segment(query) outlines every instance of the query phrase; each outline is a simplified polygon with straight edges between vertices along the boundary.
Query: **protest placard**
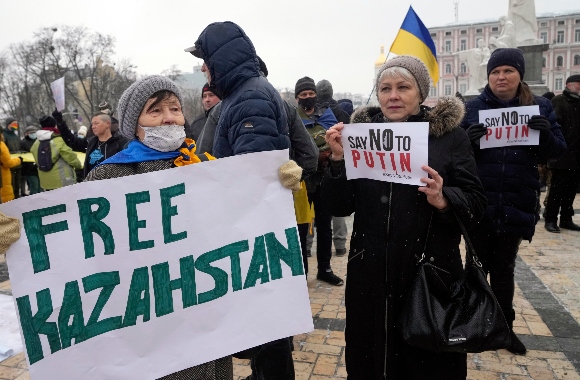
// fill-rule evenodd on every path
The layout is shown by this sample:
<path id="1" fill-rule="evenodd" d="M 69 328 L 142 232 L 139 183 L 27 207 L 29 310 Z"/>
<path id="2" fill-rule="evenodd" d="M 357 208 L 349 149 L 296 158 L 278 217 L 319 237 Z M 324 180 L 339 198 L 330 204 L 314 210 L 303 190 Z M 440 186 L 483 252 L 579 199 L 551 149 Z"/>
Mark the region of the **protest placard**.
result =
<path id="1" fill-rule="evenodd" d="M 50 84 L 54 99 L 56 107 L 59 112 L 65 108 L 65 78 L 63 77 L 56 80 Z"/>
<path id="2" fill-rule="evenodd" d="M 420 178 L 428 176 L 426 172 L 422 170 L 420 166 L 428 164 L 428 123 L 377 123 L 347 124 L 342 131 L 342 140 L 344 151 L 347 179 L 365 178 L 397 183 L 417 185 L 425 185 L 420 182 Z"/>
<path id="3" fill-rule="evenodd" d="M 539 106 L 535 105 L 509 108 L 482 110 L 479 111 L 479 122 L 484 124 L 487 129 L 487 133 L 480 139 L 480 149 L 508 146 L 529 145 L 539 145 L 539 131 L 531 129 L 527 125 L 530 117 L 534 115 L 540 115 L 539 110 Z"/>
<path id="4" fill-rule="evenodd" d="M 313 324 L 291 193 L 278 182 L 278 167 L 288 160 L 288 150 L 249 154 L 139 175 L 78 184 L 0 205 L 0 211 L 19 218 L 22 224 L 21 239 L 9 248 L 7 259 L 12 289 L 32 380 L 79 379 L 153 379 L 270 341 L 313 330 Z"/>

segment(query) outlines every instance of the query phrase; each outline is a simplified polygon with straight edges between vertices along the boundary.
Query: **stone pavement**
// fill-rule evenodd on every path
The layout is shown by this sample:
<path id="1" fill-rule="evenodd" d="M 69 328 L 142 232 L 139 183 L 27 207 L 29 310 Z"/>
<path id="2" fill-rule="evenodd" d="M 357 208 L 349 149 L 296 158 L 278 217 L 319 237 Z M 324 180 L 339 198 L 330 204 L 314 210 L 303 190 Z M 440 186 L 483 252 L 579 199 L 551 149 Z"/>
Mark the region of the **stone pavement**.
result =
<path id="1" fill-rule="evenodd" d="M 533 243 L 522 242 L 516 270 L 516 295 L 514 301 L 517 313 L 514 329 L 529 350 L 525 356 L 515 356 L 504 350 L 468 355 L 468 380 L 521 380 L 525 379 L 544 380 L 580 380 L 580 233 L 564 230 L 559 234 L 548 233 L 543 227 L 543 220 L 539 221 Z M 344 333 L 345 323 L 344 286 L 335 287 L 316 280 L 316 259 L 314 254 L 309 260 L 311 272 L 307 279 L 315 330 L 307 334 L 302 334 L 294 337 L 295 350 L 293 354 L 297 380 L 317 380 L 346 379 L 347 374 L 344 362 Z M 25 356 L 21 353 L 0 363 L 0 380 L 29 380 Z M 250 374 L 249 361 L 234 359 L 234 380 L 242 380 Z M 333 257 L 331 264 L 335 273 L 345 279 L 347 257 Z M 4 272 L 5 265 L 0 257 L 0 294 L 10 294 L 10 285 Z M 574 218 L 575 223 L 580 224 L 580 197 L 576 197 L 575 206 L 577 214 Z M 349 221 L 349 234 L 352 229 L 352 216 Z"/>

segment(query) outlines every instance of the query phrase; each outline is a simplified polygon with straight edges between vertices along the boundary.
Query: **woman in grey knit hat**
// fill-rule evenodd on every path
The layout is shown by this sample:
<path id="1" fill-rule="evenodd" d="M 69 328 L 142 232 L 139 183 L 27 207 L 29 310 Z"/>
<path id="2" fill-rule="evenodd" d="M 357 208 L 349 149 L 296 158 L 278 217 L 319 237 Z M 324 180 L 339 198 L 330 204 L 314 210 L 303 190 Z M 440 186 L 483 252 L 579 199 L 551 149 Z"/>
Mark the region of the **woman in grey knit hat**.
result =
<path id="1" fill-rule="evenodd" d="M 119 132 L 131 140 L 127 148 L 96 167 L 88 174 L 86 181 L 101 180 L 168 169 L 173 167 L 193 164 L 213 159 L 209 154 L 195 155 L 195 144 L 193 140 L 185 138 L 185 120 L 182 111 L 182 101 L 181 92 L 174 82 L 163 76 L 150 76 L 134 83 L 123 94 L 118 104 Z M 177 372 L 161 378 L 165 380 L 207 379 L 212 380 L 232 380 L 233 370 L 231 356 L 223 358 Z"/>
<path id="2" fill-rule="evenodd" d="M 341 136 L 342 128 L 351 128 L 352 124 L 338 124 L 327 130 L 326 139 L 332 150 L 330 165 L 322 184 L 323 198 L 327 200 L 333 216 L 355 215 L 347 271 L 348 279 L 345 292 L 346 312 L 346 366 L 349 380 L 408 379 L 452 380 L 465 379 L 467 375 L 466 353 L 437 353 L 408 345 L 402 340 L 400 323 L 402 308 L 408 295 L 417 270 L 418 258 L 422 257 L 443 270 L 441 276 L 448 285 L 462 277 L 463 271 L 459 247 L 461 233 L 455 214 L 469 227 L 473 225 L 482 217 L 486 202 L 467 135 L 459 126 L 464 114 L 463 102 L 454 97 L 442 98 L 433 109 L 422 105 L 429 92 L 430 83 L 427 69 L 421 61 L 412 56 L 400 56 L 386 62 L 380 69 L 376 79 L 377 96 L 380 107 L 368 107 L 357 110 L 351 117 L 351 123 L 429 122 L 428 158 L 423 186 L 417 186 L 364 179 L 347 180 Z"/>

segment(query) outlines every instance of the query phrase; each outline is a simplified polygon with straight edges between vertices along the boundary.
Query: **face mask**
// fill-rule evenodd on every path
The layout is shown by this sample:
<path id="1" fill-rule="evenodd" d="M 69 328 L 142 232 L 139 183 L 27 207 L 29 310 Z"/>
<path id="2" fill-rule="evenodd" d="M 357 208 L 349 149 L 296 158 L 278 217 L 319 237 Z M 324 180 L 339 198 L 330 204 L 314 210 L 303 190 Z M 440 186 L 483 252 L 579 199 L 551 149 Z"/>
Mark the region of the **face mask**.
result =
<path id="1" fill-rule="evenodd" d="M 78 137 L 82 139 L 86 138 L 85 137 L 85 135 L 79 134 L 78 133 Z"/>
<path id="2" fill-rule="evenodd" d="M 183 143 L 186 136 L 184 126 L 176 125 L 162 125 L 164 126 L 152 127 L 145 127 L 139 126 L 144 131 L 145 135 L 144 139 L 142 141 L 143 144 L 152 149 L 163 152 L 176 151 Z"/>
<path id="3" fill-rule="evenodd" d="M 29 134 L 30 139 L 35 140 L 37 138 L 36 133 L 33 133 Z"/>
<path id="4" fill-rule="evenodd" d="M 298 98 L 298 104 L 304 109 L 312 109 L 315 107 L 317 99 L 316 95 L 315 97 L 303 98 Z"/>

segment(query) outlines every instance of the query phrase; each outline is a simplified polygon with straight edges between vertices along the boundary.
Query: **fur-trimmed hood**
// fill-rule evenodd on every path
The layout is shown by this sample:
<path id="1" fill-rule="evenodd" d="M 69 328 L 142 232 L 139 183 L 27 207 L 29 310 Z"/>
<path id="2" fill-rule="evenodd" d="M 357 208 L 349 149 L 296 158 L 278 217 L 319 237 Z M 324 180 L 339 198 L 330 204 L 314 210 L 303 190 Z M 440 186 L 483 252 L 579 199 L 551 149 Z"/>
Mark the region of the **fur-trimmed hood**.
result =
<path id="1" fill-rule="evenodd" d="M 429 134 L 438 137 L 458 127 L 464 116 L 465 112 L 465 107 L 462 101 L 454 97 L 443 97 L 438 100 L 436 105 L 432 108 L 425 106 L 421 106 L 421 110 L 418 116 L 425 121 L 429 122 Z M 380 107 L 376 106 L 358 108 L 351 116 L 351 123 L 370 123 L 377 120 L 378 115 L 382 115 Z M 414 120 L 412 116 L 408 121 L 420 121 Z"/>

